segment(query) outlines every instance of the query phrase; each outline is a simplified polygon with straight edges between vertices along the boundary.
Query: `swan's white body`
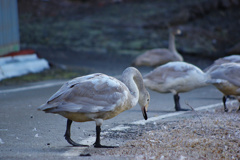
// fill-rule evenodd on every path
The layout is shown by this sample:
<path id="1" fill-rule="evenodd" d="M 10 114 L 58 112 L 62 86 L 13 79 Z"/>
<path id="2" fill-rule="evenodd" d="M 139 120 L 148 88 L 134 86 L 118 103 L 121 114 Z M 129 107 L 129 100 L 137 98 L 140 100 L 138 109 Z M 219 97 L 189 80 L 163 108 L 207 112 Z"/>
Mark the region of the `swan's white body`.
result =
<path id="1" fill-rule="evenodd" d="M 194 89 L 200 87 L 207 85 L 206 83 L 207 77 L 205 73 L 202 70 L 195 66 L 191 64 L 184 62 L 170 62 L 166 64 L 158 67 L 144 77 L 144 82 L 145 86 L 152 90 L 162 93 L 168 93 L 170 92 L 174 94 L 184 92 L 186 92 Z"/>
<path id="2" fill-rule="evenodd" d="M 168 49 L 164 48 L 150 49 L 152 50 L 147 51 L 141 55 L 140 55 L 133 61 L 133 65 L 138 66 L 159 66 L 167 63 L 173 61 L 183 61 L 183 57 L 177 52 L 175 45 L 175 35 L 180 33 L 180 30 L 171 30 L 169 33 L 169 47 Z"/>
<path id="3" fill-rule="evenodd" d="M 179 101 L 179 97 L 178 93 L 180 93 L 190 91 L 196 88 L 202 87 L 207 85 L 206 81 L 208 77 L 207 76 L 202 70 L 195 66 L 191 64 L 184 62 L 170 62 L 166 64 L 156 68 L 144 77 L 144 82 L 145 86 L 154 91 L 161 93 L 173 93 L 174 97 L 175 107 L 176 111 L 186 110 L 185 109 L 181 109 Z"/>
<path id="4" fill-rule="evenodd" d="M 46 110 L 46 112 L 57 113 L 65 117 L 77 122 L 81 122 L 90 121 L 98 119 L 103 119 L 103 120 L 111 118 L 115 116 L 119 113 L 132 107 L 136 102 L 131 104 L 127 104 L 129 100 L 128 88 L 121 82 L 114 78 L 100 73 L 90 75 L 76 78 L 66 83 L 61 87 L 59 91 L 54 94 L 40 110 Z M 106 114 L 107 111 L 110 114 Z"/>
<path id="5" fill-rule="evenodd" d="M 70 121 L 68 125 L 71 126 L 71 121 L 82 122 L 91 121 L 95 121 L 97 126 L 101 126 L 104 120 L 112 118 L 124 111 L 129 109 L 135 106 L 139 101 L 143 114 L 144 118 L 147 119 L 146 111 L 148 107 L 150 96 L 144 86 L 142 77 L 140 72 L 136 68 L 130 67 L 123 72 L 122 77 L 122 82 L 113 77 L 104 74 L 98 73 L 76 78 L 67 82 L 44 104 L 37 109 L 44 111 L 48 113 L 56 113 L 61 115 L 65 117 Z M 78 145 L 70 139 L 70 127 L 67 127 L 66 133 L 68 142 L 74 145 Z M 99 140 L 95 141 L 101 146 Z M 100 133 L 100 131 L 96 131 Z"/>
<path id="6" fill-rule="evenodd" d="M 210 81 L 209 79 L 209 83 L 213 84 L 216 88 L 224 94 L 224 96 L 231 95 L 235 97 L 240 103 L 240 64 L 238 63 L 223 63 L 223 64 L 212 66 L 206 73 L 210 75 L 211 79 Z M 226 104 L 225 105 L 226 100 L 225 98 L 225 101 L 223 96 L 223 100 L 225 111 L 227 111 Z M 240 107 L 239 108 L 240 110 Z"/>

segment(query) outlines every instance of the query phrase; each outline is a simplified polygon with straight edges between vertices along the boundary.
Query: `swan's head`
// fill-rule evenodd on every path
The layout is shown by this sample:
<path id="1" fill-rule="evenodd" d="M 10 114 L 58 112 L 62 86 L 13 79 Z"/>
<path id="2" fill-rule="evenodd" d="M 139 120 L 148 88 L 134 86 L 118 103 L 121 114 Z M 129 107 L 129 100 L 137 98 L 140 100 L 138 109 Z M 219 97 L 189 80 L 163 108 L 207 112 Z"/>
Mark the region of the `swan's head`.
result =
<path id="1" fill-rule="evenodd" d="M 181 35 L 182 33 L 182 27 L 170 27 L 169 30 L 170 33 L 174 35 Z"/>
<path id="2" fill-rule="evenodd" d="M 139 96 L 139 104 L 141 107 L 141 108 L 143 115 L 143 116 L 146 121 L 148 117 L 147 116 L 147 112 L 146 114 L 149 105 L 150 99 L 150 95 L 148 91 L 146 90 L 141 94 Z"/>
<path id="3" fill-rule="evenodd" d="M 175 35 L 181 35 L 182 33 L 183 32 L 179 29 L 178 28 L 175 32 Z"/>

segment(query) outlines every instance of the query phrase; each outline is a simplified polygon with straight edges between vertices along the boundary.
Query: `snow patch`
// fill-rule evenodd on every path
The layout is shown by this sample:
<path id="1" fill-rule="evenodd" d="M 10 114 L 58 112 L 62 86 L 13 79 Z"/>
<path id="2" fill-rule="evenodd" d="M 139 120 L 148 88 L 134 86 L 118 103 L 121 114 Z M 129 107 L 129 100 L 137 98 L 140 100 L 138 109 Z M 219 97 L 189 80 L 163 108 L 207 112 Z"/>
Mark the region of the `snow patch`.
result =
<path id="1" fill-rule="evenodd" d="M 0 144 L 4 144 L 3 140 L 0 138 Z"/>
<path id="2" fill-rule="evenodd" d="M 50 68 L 48 63 L 45 59 L 41 58 L 38 58 L 36 54 L 32 54 L 28 55 L 21 55 L 15 56 L 1 57 L 0 60 L 0 80 L 4 79 L 9 78 L 20 76 L 30 73 L 37 73 L 43 71 L 44 69 L 48 69 Z"/>
<path id="3" fill-rule="evenodd" d="M 34 138 L 35 136 L 36 138 L 41 136 L 37 135 L 39 134 L 35 134 Z"/>

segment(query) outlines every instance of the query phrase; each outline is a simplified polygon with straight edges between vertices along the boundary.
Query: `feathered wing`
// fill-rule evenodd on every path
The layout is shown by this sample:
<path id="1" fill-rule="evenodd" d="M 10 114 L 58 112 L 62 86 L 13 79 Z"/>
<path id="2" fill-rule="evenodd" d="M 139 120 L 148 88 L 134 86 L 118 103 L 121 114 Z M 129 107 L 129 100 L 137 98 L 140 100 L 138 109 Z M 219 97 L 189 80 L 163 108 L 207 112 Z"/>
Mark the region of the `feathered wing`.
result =
<path id="1" fill-rule="evenodd" d="M 160 66 L 155 69 L 144 77 L 145 78 L 153 81 L 159 84 L 161 84 L 165 82 L 166 82 L 167 77 L 169 79 L 174 79 L 181 78 L 185 76 L 188 76 L 188 72 L 194 69 L 195 71 L 195 69 L 183 62 L 170 62 L 162 66 Z M 196 71 L 198 71 L 197 69 Z M 184 65 L 181 65 L 182 64 Z"/>
<path id="2" fill-rule="evenodd" d="M 167 49 L 154 49 L 147 51 L 141 55 L 136 58 L 133 63 L 134 64 L 138 66 L 138 65 L 141 66 L 141 65 L 146 66 L 156 66 L 161 65 L 173 60 L 174 58 L 174 57 L 171 52 Z"/>
<path id="3" fill-rule="evenodd" d="M 71 112 L 88 113 L 92 113 L 110 111 L 114 109 L 115 107 L 122 106 L 124 102 L 127 97 L 127 87 L 122 83 L 116 79 L 112 77 L 107 76 L 103 74 L 93 74 L 87 76 L 76 78 L 64 84 L 47 102 L 47 103 L 39 107 L 39 109 L 44 111 L 53 113 L 62 112 Z"/>
<path id="4" fill-rule="evenodd" d="M 220 65 L 226 63 L 240 63 L 240 56 L 238 55 L 230 55 L 232 56 L 228 56 L 221 58 L 220 58 L 214 61 L 214 63 L 205 69 L 203 70 L 206 72 L 212 68 L 213 67 L 217 65 Z"/>
<path id="5" fill-rule="evenodd" d="M 220 81 L 218 82 L 221 82 L 221 80 L 226 80 L 233 84 L 234 85 L 240 87 L 240 65 L 236 66 L 232 67 L 234 66 L 232 66 L 224 68 L 226 69 L 223 68 L 217 69 L 212 72 L 211 73 L 211 77 L 212 79 L 216 79 Z"/>

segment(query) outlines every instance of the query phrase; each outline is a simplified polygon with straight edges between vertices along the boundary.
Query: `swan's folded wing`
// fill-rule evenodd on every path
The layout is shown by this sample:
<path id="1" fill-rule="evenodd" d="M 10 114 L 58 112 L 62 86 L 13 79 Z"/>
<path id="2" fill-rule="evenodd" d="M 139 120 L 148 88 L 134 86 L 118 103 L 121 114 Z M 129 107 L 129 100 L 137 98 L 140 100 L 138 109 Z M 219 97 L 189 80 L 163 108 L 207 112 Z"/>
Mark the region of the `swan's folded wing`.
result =
<path id="1" fill-rule="evenodd" d="M 177 78 L 181 78 L 185 76 L 188 76 L 188 74 L 186 71 L 178 70 L 177 70 L 174 68 L 161 66 L 157 68 L 148 74 L 143 78 L 148 79 L 158 84 L 162 84 L 166 82 L 167 79 L 171 79 L 175 80 Z"/>
<path id="2" fill-rule="evenodd" d="M 222 80 L 223 82 L 226 81 L 227 81 L 231 83 L 236 86 L 240 87 L 240 66 L 236 66 L 234 67 L 222 68 L 214 70 L 215 71 L 211 72 L 211 78 L 214 79 Z"/>
<path id="3" fill-rule="evenodd" d="M 49 98 L 48 103 L 52 101 L 57 98 L 63 94 L 67 93 L 70 89 L 71 88 L 75 85 L 89 80 L 90 79 L 91 79 L 99 75 L 102 75 L 99 73 L 95 73 L 97 74 L 93 74 L 85 76 L 75 78 L 65 83 L 64 84 L 58 91 Z"/>
<path id="4" fill-rule="evenodd" d="M 122 106 L 127 98 L 126 86 L 125 86 L 114 78 L 110 78 L 102 74 L 102 78 L 93 78 L 79 82 L 66 84 L 55 94 L 51 97 L 47 103 L 39 107 L 41 111 L 42 110 L 53 113 L 62 112 L 73 112 L 90 113 L 110 111 L 114 109 L 115 107 Z"/>
<path id="5" fill-rule="evenodd" d="M 225 74 L 224 73 L 225 77 L 224 78 L 228 81 L 234 85 L 238 87 L 240 87 L 240 66 L 239 66 L 237 67 L 236 67 L 229 69 L 224 72 Z"/>

